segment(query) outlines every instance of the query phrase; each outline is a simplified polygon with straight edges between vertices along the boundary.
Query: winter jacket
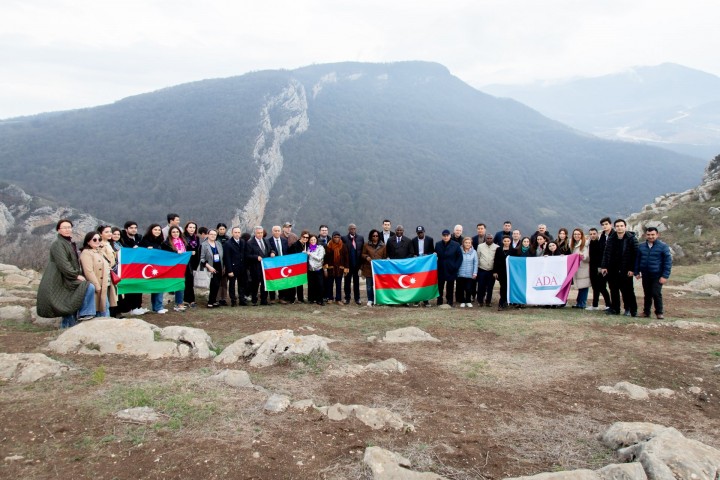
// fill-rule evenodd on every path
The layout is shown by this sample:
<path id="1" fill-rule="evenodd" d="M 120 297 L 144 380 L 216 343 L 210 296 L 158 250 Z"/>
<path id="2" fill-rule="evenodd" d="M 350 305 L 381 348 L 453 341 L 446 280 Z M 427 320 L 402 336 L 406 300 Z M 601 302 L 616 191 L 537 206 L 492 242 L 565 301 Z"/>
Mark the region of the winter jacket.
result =
<path id="1" fill-rule="evenodd" d="M 478 267 L 481 270 L 488 271 L 492 271 L 494 262 L 495 255 L 495 251 L 499 248 L 495 243 L 488 245 L 484 242 L 477 246 Z"/>
<path id="2" fill-rule="evenodd" d="M 667 244 L 657 239 L 651 249 L 648 242 L 641 243 L 638 248 L 634 270 L 634 275 L 642 274 L 662 277 L 668 279 L 671 273 L 672 261 L 670 250 Z"/>
<path id="3" fill-rule="evenodd" d="M 581 255 L 581 261 L 578 269 L 573 278 L 574 283 L 578 289 L 590 287 L 590 261 L 589 248 L 587 244 L 581 251 L 579 244 L 574 248 L 572 253 Z"/>
<path id="4" fill-rule="evenodd" d="M 362 252 L 361 274 L 364 278 L 368 278 L 372 277 L 372 268 L 371 261 L 387 258 L 385 244 L 379 241 L 375 246 L 369 243 L 365 243 Z"/>
<path id="5" fill-rule="evenodd" d="M 638 244 L 637 237 L 631 232 L 626 232 L 623 238 L 619 238 L 615 231 L 608 238 L 606 244 L 601 267 L 610 271 L 615 272 L 625 273 L 634 271 Z"/>
<path id="6" fill-rule="evenodd" d="M 50 247 L 48 264 L 44 270 L 37 294 L 37 312 L 40 317 L 51 318 L 75 314 L 81 307 L 88 284 L 88 281 L 81 281 L 76 278 L 82 274 L 78 258 L 73 245 L 70 241 L 59 235 Z"/>
<path id="7" fill-rule="evenodd" d="M 462 256 L 462 260 L 461 265 L 458 271 L 458 277 L 467 278 L 473 278 L 473 276 L 477 275 L 478 267 L 478 261 L 477 254 L 475 250 L 471 249 L 467 252 L 461 249 Z"/>
<path id="8" fill-rule="evenodd" d="M 94 285 L 95 289 L 95 305 L 97 313 L 106 311 L 106 296 L 108 297 L 110 306 L 117 307 L 117 294 L 115 288 L 112 284 L 110 277 L 110 265 L 106 259 L 102 250 L 98 249 L 85 248 L 80 254 L 79 259 L 83 270 L 83 274 L 88 281 Z"/>
<path id="9" fill-rule="evenodd" d="M 439 280 L 451 281 L 457 278 L 458 271 L 462 263 L 462 250 L 459 244 L 453 241 L 449 241 L 446 243 L 441 240 L 435 244 L 435 252 L 438 258 L 437 272 Z"/>

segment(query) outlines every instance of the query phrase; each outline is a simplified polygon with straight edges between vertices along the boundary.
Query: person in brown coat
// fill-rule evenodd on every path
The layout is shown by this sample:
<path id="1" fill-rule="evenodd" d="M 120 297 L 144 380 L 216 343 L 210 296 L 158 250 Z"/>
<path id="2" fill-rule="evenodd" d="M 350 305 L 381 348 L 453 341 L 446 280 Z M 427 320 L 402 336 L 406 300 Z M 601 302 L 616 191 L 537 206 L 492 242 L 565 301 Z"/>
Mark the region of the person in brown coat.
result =
<path id="1" fill-rule="evenodd" d="M 85 236 L 81 253 L 79 257 L 80 263 L 85 277 L 95 288 L 95 294 L 96 316 L 109 317 L 109 307 L 117 305 L 117 297 L 115 289 L 111 281 L 110 270 L 111 268 L 110 263 L 103 253 L 100 234 L 96 232 L 89 232 Z"/>
<path id="2" fill-rule="evenodd" d="M 375 260 L 387 258 L 386 250 L 383 238 L 378 230 L 372 229 L 368 236 L 368 242 L 364 244 L 361 256 L 361 273 L 366 280 L 367 305 L 371 307 L 374 303 L 374 288 L 371 262 Z"/>
<path id="3" fill-rule="evenodd" d="M 324 271 L 326 277 L 330 283 L 334 281 L 335 289 L 335 301 L 337 305 L 341 304 L 342 292 L 342 279 L 349 271 L 349 254 L 346 246 L 342 241 L 340 233 L 336 231 L 332 235 L 332 240 L 328 243 L 326 247 Z"/>

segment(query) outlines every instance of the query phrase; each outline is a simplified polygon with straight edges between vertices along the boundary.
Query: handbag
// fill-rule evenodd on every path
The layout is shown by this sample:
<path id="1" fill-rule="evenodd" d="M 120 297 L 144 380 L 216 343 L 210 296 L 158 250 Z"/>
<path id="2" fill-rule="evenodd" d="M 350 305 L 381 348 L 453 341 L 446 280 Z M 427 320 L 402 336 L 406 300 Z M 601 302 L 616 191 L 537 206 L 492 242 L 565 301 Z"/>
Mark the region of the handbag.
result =
<path id="1" fill-rule="evenodd" d="M 121 278 L 115 271 L 111 269 L 110 272 L 111 281 L 113 285 L 117 285 L 121 280 Z"/>
<path id="2" fill-rule="evenodd" d="M 210 284 L 211 275 L 209 271 L 205 270 L 197 270 L 193 271 L 194 279 L 194 287 L 197 288 L 205 289 L 209 288 Z"/>

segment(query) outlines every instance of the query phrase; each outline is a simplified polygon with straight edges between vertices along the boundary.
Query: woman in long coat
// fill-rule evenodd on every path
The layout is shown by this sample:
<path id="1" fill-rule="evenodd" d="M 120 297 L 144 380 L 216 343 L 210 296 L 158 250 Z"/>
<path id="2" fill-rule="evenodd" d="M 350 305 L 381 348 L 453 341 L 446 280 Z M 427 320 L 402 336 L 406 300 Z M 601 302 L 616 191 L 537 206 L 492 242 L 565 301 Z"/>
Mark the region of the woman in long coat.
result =
<path id="1" fill-rule="evenodd" d="M 325 276 L 327 281 L 331 283 L 330 291 L 332 294 L 332 286 L 334 283 L 335 289 L 335 298 L 336 304 L 340 305 L 342 296 L 342 279 L 349 271 L 349 258 L 348 249 L 342 241 L 340 233 L 336 231 L 332 233 L 332 239 L 327 245 L 325 249 Z"/>
<path id="2" fill-rule="evenodd" d="M 570 245 L 572 249 L 572 253 L 581 255 L 581 260 L 580 265 L 577 271 L 573 277 L 573 282 L 578 289 L 578 293 L 576 303 L 572 308 L 586 308 L 589 289 L 591 284 L 590 279 L 590 261 L 589 250 L 583 230 L 576 228 L 573 232 Z"/>
<path id="3" fill-rule="evenodd" d="M 368 242 L 364 244 L 361 254 L 362 263 L 361 270 L 362 275 L 366 280 L 366 289 L 368 300 L 366 305 L 371 306 L 374 304 L 374 288 L 372 272 L 372 260 L 383 259 L 387 257 L 385 245 L 382 239 L 383 238 L 378 230 L 372 229 L 368 236 Z"/>
<path id="4" fill-rule="evenodd" d="M 80 257 L 80 261 L 84 274 L 87 279 L 95 288 L 95 304 L 96 316 L 109 316 L 109 307 L 116 305 L 117 301 L 116 292 L 111 280 L 110 272 L 111 268 L 109 263 L 104 254 L 104 249 L 101 245 L 101 238 L 99 233 L 93 232 L 89 232 L 85 237 Z"/>
<path id="5" fill-rule="evenodd" d="M 48 263 L 44 271 L 37 293 L 37 311 L 39 316 L 46 318 L 62 317 L 60 328 L 69 328 L 76 324 L 76 317 L 79 311 L 81 319 L 90 318 L 95 314 L 93 298 L 94 288 L 85 278 L 80 267 L 77 250 L 72 238 L 72 221 L 62 218 L 56 225 L 57 237 L 50 247 Z"/>

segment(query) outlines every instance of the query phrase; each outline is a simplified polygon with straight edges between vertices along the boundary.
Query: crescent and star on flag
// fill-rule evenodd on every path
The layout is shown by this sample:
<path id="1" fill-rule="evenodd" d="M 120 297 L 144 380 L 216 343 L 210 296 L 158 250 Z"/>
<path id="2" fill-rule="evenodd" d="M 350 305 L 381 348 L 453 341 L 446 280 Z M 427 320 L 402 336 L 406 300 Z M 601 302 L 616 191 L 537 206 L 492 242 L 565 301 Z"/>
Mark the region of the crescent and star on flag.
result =
<path id="1" fill-rule="evenodd" d="M 147 264 L 142 269 L 141 274 L 144 279 L 148 279 L 154 277 L 156 277 L 159 273 L 159 271 L 153 265 Z M 150 276 L 147 275 L 146 270 L 149 268 L 151 268 Z"/>
<path id="2" fill-rule="evenodd" d="M 292 269 L 288 267 L 282 267 L 280 271 L 280 275 L 284 278 L 286 278 L 292 273 Z"/>
<path id="3" fill-rule="evenodd" d="M 398 283 L 401 288 L 409 288 L 410 286 L 403 283 L 404 279 L 410 275 L 402 275 L 398 277 Z M 409 281 L 410 284 L 413 285 L 417 282 L 416 281 L 415 277 L 411 277 Z"/>

